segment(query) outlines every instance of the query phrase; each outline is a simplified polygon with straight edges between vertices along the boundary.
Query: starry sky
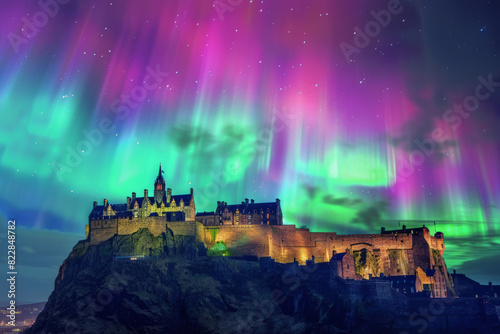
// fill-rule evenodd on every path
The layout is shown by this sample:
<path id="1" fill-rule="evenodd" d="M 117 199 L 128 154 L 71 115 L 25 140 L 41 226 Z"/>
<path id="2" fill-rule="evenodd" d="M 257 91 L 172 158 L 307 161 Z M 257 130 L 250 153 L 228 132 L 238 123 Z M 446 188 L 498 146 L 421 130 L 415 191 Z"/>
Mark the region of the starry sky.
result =
<path id="1" fill-rule="evenodd" d="M 134 190 L 141 197 L 145 188 L 151 192 L 161 162 L 167 186 L 180 195 L 194 188 L 197 211 L 213 211 L 218 200 L 237 203 L 249 197 L 261 202 L 281 199 L 285 224 L 307 225 L 312 231 L 335 231 L 339 233 L 379 233 L 381 227 L 395 228 L 404 223 L 411 228 L 426 224 L 432 232 L 442 231 L 447 239 L 445 257 L 449 270 L 456 269 L 485 284 L 490 280 L 500 285 L 500 272 L 496 264 L 500 243 L 500 144 L 500 65 L 499 58 L 500 2 L 481 0 L 411 1 L 243 0 L 95 1 L 41 0 L 4 3 L 0 23 L 0 200 L 1 244 L 6 245 L 6 221 L 17 219 L 18 302 L 38 302 L 48 299 L 59 267 L 77 241 L 83 239 L 93 201 L 123 204 Z M 6 263 L 5 251 L 0 257 Z"/>

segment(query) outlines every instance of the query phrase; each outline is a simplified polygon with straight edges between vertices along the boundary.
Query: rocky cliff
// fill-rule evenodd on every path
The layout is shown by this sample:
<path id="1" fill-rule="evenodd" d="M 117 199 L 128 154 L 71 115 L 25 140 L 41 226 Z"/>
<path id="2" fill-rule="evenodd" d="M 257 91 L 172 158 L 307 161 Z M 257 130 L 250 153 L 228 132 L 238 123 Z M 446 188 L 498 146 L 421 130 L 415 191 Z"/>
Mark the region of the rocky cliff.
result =
<path id="1" fill-rule="evenodd" d="M 455 302 L 436 304 L 428 299 L 413 304 L 390 288 L 389 284 L 367 281 L 347 281 L 331 276 L 328 263 L 299 266 L 295 264 L 278 264 L 268 258 L 260 261 L 206 256 L 207 252 L 203 244 L 195 242 L 194 238 L 174 236 L 170 230 L 156 237 L 146 229 L 141 229 L 132 235 L 116 236 L 98 245 L 90 245 L 85 241 L 79 242 L 62 265 L 55 282 L 55 287 L 45 307 L 28 333 L 272 333 L 381 333 L 422 332 L 425 324 L 426 333 L 468 333 L 471 325 L 481 333 L 491 333 L 500 328 L 495 314 L 484 308 L 481 303 L 460 305 Z M 432 318 L 425 318 L 416 311 L 429 308 Z M 135 260 L 128 258 L 116 258 L 116 256 L 135 256 Z"/>
<path id="2" fill-rule="evenodd" d="M 132 235 L 116 236 L 98 245 L 90 246 L 84 240 L 78 243 L 61 267 L 53 291 L 43 311 L 28 333 L 234 333 L 237 328 L 243 332 L 252 320 L 249 316 L 257 310 L 256 306 L 264 295 L 271 295 L 271 290 L 261 277 L 258 261 L 233 260 L 223 257 L 207 257 L 204 245 L 195 243 L 191 237 L 174 237 L 170 231 L 155 238 L 147 229 L 142 229 Z M 275 331 L 275 320 L 293 319 L 282 314 L 277 307 L 272 317 L 261 323 L 257 332 L 266 333 Z M 147 255 L 144 259 L 131 260 L 115 259 L 116 255 Z"/>

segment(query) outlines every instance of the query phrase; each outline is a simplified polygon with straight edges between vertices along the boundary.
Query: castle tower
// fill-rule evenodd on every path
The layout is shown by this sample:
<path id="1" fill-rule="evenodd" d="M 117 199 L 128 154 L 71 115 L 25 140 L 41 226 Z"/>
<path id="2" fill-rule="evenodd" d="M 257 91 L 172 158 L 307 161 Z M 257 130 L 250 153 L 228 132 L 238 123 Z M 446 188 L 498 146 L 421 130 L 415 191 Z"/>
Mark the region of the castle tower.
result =
<path id="1" fill-rule="evenodd" d="M 160 162 L 159 172 L 154 185 L 154 195 L 155 201 L 157 205 L 161 205 L 163 198 L 165 194 L 165 181 L 162 175 L 163 172 L 161 168 L 161 164 Z"/>

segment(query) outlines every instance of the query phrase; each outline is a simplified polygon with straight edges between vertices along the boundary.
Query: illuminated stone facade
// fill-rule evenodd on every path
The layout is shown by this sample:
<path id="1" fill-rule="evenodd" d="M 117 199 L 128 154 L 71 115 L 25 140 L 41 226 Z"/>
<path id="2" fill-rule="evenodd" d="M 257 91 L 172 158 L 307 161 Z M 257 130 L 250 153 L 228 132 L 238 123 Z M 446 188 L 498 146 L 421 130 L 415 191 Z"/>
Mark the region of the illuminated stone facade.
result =
<path id="1" fill-rule="evenodd" d="M 127 197 L 125 204 L 110 204 L 106 198 L 101 206 L 94 202 L 92 211 L 89 216 L 89 224 L 87 227 L 87 237 L 93 244 L 98 243 L 111 237 L 116 234 L 130 234 L 135 232 L 140 228 L 149 228 L 152 233 L 156 235 L 166 231 L 166 221 L 175 222 L 181 221 L 190 222 L 194 222 L 196 211 L 192 187 L 189 194 L 181 195 L 172 195 L 172 189 L 169 188 L 165 189 L 165 183 L 160 165 L 159 172 L 154 184 L 154 197 L 148 196 L 148 190 L 144 189 L 144 197 L 137 197 L 135 192 L 132 193 L 132 197 Z"/>
<path id="2" fill-rule="evenodd" d="M 213 212 L 202 212 L 196 214 L 196 220 L 206 226 L 225 225 L 283 225 L 283 219 L 280 201 L 278 198 L 273 202 L 256 203 L 253 199 L 249 200 L 247 197 L 241 204 L 236 204 L 228 205 L 227 202 L 222 201 L 218 201 L 216 210 Z"/>
<path id="3" fill-rule="evenodd" d="M 149 197 L 146 189 L 142 198 L 137 198 L 134 193 L 127 200 L 126 204 L 109 204 L 106 199 L 101 207 L 95 202 L 89 217 L 89 224 L 87 228 L 87 240 L 92 244 L 97 244 L 116 235 L 132 234 L 141 228 L 148 228 L 156 237 L 169 229 L 176 235 L 193 236 L 198 242 L 203 242 L 208 250 L 217 249 L 219 254 L 227 256 L 245 256 L 270 257 L 281 263 L 288 263 L 296 261 L 304 265 L 310 258 L 317 262 L 329 262 L 333 271 L 342 278 L 360 280 L 383 275 L 398 276 L 416 275 L 416 291 L 429 290 L 432 297 L 446 297 L 449 291 L 453 291 L 451 277 L 448 273 L 443 257 L 444 251 L 444 235 L 439 232 L 432 236 L 426 227 L 388 231 L 383 228 L 380 234 L 338 235 L 334 232 L 311 232 L 307 229 L 298 229 L 293 225 L 283 225 L 280 201 L 265 203 L 257 203 L 247 200 L 237 205 L 229 205 L 225 202 L 219 202 L 215 211 L 196 214 L 194 201 L 193 190 L 187 195 L 172 195 L 171 189 L 166 189 L 161 168 L 154 184 L 154 197 Z"/>

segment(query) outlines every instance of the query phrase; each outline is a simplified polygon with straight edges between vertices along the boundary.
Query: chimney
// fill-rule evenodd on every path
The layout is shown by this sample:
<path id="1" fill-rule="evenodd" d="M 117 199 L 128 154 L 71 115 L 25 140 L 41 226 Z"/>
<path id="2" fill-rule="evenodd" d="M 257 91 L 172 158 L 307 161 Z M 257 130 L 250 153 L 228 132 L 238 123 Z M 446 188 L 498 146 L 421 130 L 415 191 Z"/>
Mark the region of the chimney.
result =
<path id="1" fill-rule="evenodd" d="M 456 270 L 454 268 L 453 273 L 455 276 L 456 274 Z"/>
<path id="2" fill-rule="evenodd" d="M 171 188 L 167 188 L 167 203 L 170 203 L 171 202 L 172 190 Z"/>
<path id="3" fill-rule="evenodd" d="M 127 197 L 127 209 L 129 209 L 131 204 L 131 198 L 129 197 Z"/>
<path id="4" fill-rule="evenodd" d="M 94 201 L 93 204 L 94 209 L 97 205 L 97 201 Z"/>
<path id="5" fill-rule="evenodd" d="M 337 253 L 334 249 L 332 252 L 332 256 L 335 256 Z"/>
<path id="6" fill-rule="evenodd" d="M 491 281 L 488 283 L 491 288 L 492 286 L 492 282 Z"/>
<path id="7" fill-rule="evenodd" d="M 136 193 L 134 192 L 132 192 L 132 201 L 135 201 L 136 197 Z"/>
<path id="8" fill-rule="evenodd" d="M 192 197 L 193 195 L 193 188 L 190 188 L 190 193 Z"/>
<path id="9" fill-rule="evenodd" d="M 146 189 L 144 189 L 144 198 L 148 198 L 148 190 Z"/>
<path id="10" fill-rule="evenodd" d="M 406 233 L 406 225 L 403 225 L 403 233 Z"/>
<path id="11" fill-rule="evenodd" d="M 254 199 L 252 199 L 250 200 L 251 204 L 254 204 Z"/>
<path id="12" fill-rule="evenodd" d="M 280 199 L 276 198 L 276 203 L 279 204 L 280 204 Z"/>
<path id="13" fill-rule="evenodd" d="M 217 206 L 218 208 L 221 204 L 221 201 L 217 201 Z"/>
<path id="14" fill-rule="evenodd" d="M 384 273 L 382 271 L 380 274 L 381 279 L 382 278 L 384 277 Z"/>
<path id="15" fill-rule="evenodd" d="M 247 207 L 249 203 L 249 199 L 247 198 L 245 198 L 245 204 Z"/>
<path id="16" fill-rule="evenodd" d="M 385 233 L 385 227 L 382 227 L 381 230 L 381 234 Z"/>
<path id="17" fill-rule="evenodd" d="M 103 203 L 104 201 L 104 206 L 107 207 L 108 203 L 108 201 L 109 200 L 105 199 L 104 199 Z"/>

